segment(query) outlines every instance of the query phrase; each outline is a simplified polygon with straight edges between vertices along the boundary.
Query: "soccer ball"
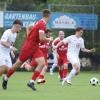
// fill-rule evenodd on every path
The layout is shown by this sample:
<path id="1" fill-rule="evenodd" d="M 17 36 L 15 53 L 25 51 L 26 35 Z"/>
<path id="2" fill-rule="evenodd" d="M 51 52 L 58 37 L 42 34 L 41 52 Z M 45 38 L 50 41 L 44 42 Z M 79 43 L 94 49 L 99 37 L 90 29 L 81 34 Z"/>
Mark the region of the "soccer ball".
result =
<path id="1" fill-rule="evenodd" d="M 97 78 L 94 77 L 90 79 L 90 83 L 92 86 L 96 86 L 99 82 Z"/>

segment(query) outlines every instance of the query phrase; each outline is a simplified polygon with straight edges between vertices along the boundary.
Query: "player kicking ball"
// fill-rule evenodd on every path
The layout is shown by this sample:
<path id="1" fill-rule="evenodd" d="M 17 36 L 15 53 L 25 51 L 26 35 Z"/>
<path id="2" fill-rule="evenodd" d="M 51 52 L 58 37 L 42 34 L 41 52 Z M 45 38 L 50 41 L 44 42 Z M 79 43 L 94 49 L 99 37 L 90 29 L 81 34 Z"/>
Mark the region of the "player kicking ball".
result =
<path id="1" fill-rule="evenodd" d="M 84 39 L 82 37 L 84 31 L 83 28 L 79 27 L 77 29 L 76 27 L 75 34 L 76 35 L 72 35 L 67 37 L 60 42 L 59 42 L 55 48 L 57 48 L 63 44 L 64 42 L 64 44 L 68 44 L 68 51 L 65 53 L 67 53 L 67 57 L 69 61 L 72 65 L 73 68 L 72 69 L 68 76 L 65 77 L 62 82 L 62 84 L 63 86 L 65 82 L 66 82 L 71 85 L 71 81 L 74 76 L 79 74 L 80 70 L 80 66 L 79 55 L 80 50 L 84 52 L 91 53 L 91 52 L 95 52 L 95 49 L 90 49 L 90 50 L 85 48 L 84 43 Z"/>

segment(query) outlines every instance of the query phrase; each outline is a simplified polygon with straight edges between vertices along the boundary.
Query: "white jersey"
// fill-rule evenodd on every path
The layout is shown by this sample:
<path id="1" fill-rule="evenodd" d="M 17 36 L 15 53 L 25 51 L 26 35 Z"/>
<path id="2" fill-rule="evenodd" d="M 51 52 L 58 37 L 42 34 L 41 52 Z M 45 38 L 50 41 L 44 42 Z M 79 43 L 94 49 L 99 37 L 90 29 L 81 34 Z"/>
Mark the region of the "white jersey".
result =
<path id="1" fill-rule="evenodd" d="M 84 41 L 82 37 L 78 38 L 77 39 L 76 35 L 72 35 L 70 36 L 69 36 L 64 39 L 63 40 L 64 44 L 67 44 L 68 42 L 68 49 L 67 53 L 68 55 L 72 55 L 79 56 L 80 48 L 84 48 Z"/>
<path id="2" fill-rule="evenodd" d="M 11 29 L 9 29 L 5 31 L 2 36 L 0 40 L 1 41 L 7 42 L 11 44 L 9 45 L 13 45 L 13 43 L 14 43 L 16 39 L 17 33 L 12 33 Z M 8 48 L 4 46 L 0 43 L 0 52 L 4 53 L 5 54 L 10 53 L 10 48 Z"/>

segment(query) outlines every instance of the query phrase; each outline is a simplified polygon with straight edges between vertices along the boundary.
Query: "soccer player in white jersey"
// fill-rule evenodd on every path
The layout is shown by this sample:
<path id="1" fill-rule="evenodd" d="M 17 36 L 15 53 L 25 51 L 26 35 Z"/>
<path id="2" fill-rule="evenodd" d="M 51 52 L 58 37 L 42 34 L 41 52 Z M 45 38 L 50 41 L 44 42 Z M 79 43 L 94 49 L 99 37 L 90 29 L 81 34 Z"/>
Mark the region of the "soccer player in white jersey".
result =
<path id="1" fill-rule="evenodd" d="M 53 71 L 56 66 L 57 68 L 58 60 L 57 62 L 57 57 L 54 50 L 53 51 L 53 64 L 50 69 L 50 75 L 53 75 Z M 59 40 L 60 40 L 59 36 L 53 41 L 52 46 L 53 50 L 55 46 L 54 43 Z"/>
<path id="2" fill-rule="evenodd" d="M 17 50 L 18 49 L 13 46 L 13 45 L 16 39 L 17 33 L 21 30 L 22 22 L 19 20 L 15 20 L 13 23 L 12 27 L 10 28 L 12 29 L 7 29 L 3 34 L 1 37 L 0 42 L 0 77 L 3 73 L 4 75 L 7 71 L 12 65 L 11 57 L 10 56 L 10 52 L 11 54 L 14 58 L 14 54 Z"/>
<path id="3" fill-rule="evenodd" d="M 59 43 L 57 45 L 55 48 L 55 49 L 59 47 L 60 45 L 64 43 L 65 44 L 69 43 L 68 44 L 68 46 L 67 57 L 69 61 L 72 65 L 73 68 L 72 69 L 68 76 L 66 76 L 63 80 L 62 84 L 63 86 L 66 81 L 68 84 L 71 84 L 71 81 L 74 76 L 79 74 L 80 70 L 80 67 L 79 54 L 81 48 L 81 51 L 90 53 L 91 52 L 95 52 L 95 51 L 94 47 L 93 49 L 86 49 L 84 45 L 84 40 L 81 36 L 83 35 L 83 30 L 84 32 L 83 28 L 79 27 L 77 29 L 76 27 L 75 34 L 76 35 L 73 35 L 69 36 L 64 39 Z"/>

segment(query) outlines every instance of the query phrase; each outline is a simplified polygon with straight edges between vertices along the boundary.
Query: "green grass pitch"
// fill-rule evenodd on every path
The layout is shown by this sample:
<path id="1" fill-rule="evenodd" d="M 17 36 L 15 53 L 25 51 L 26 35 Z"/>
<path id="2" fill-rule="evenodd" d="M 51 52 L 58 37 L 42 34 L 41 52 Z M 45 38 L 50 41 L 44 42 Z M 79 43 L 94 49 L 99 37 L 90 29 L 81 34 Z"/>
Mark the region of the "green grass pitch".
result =
<path id="1" fill-rule="evenodd" d="M 57 73 L 56 73 L 52 76 L 48 75 L 50 74 L 48 72 L 45 76 L 46 80 L 46 83 L 40 85 L 36 84 L 37 91 L 35 92 L 34 92 L 29 88 L 27 87 L 27 83 L 31 78 L 32 72 L 16 72 L 10 79 L 8 84 L 8 88 L 7 90 L 3 90 L 1 86 L 0 87 L 0 100 L 100 100 L 100 83 L 96 86 L 91 86 L 89 83 L 89 81 L 91 77 L 95 77 L 99 79 L 100 81 L 100 73 L 98 72 L 81 72 L 79 76 L 75 77 L 72 82 L 73 84 L 70 86 L 67 85 L 61 86 L 61 83 L 59 81 Z M 0 85 L 2 84 L 2 79 L 0 79 Z"/>

